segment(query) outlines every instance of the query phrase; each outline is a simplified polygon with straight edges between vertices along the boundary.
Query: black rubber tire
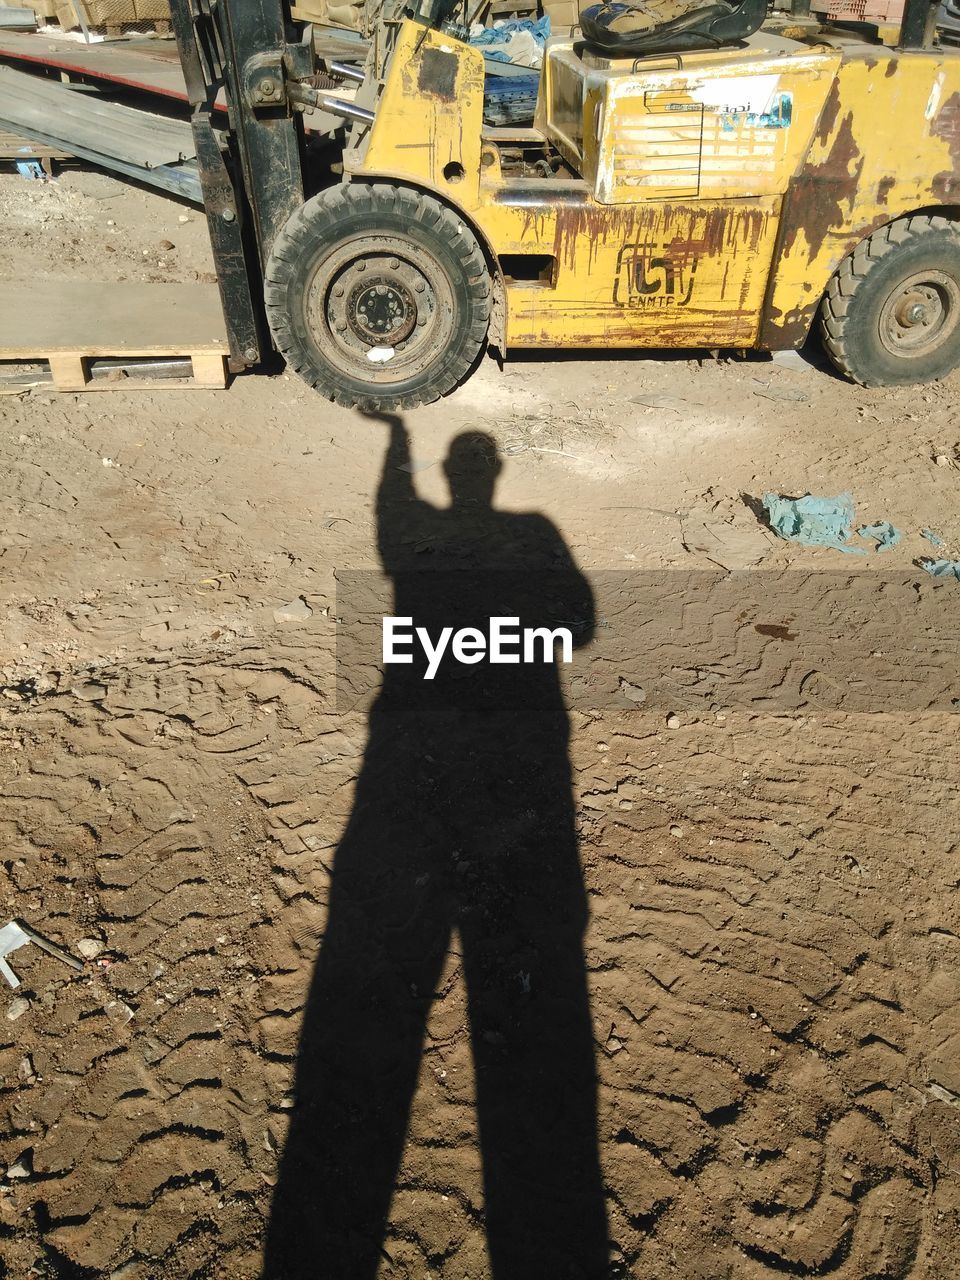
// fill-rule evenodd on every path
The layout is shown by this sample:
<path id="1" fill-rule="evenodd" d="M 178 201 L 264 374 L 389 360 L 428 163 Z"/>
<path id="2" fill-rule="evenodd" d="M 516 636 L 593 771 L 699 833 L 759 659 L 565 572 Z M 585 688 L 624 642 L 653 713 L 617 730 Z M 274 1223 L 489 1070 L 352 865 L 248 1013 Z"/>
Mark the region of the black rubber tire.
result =
<path id="1" fill-rule="evenodd" d="M 886 225 L 860 244 L 841 265 L 830 284 L 821 305 L 820 324 L 823 343 L 834 365 L 849 378 L 865 386 L 904 385 L 927 382 L 943 377 L 960 364 L 960 237 L 957 224 L 940 216 L 916 215 Z M 894 352 L 881 334 L 890 330 L 884 314 L 909 281 L 926 273 L 943 278 L 956 295 L 950 302 L 950 327 L 944 330 L 941 342 L 928 350 Z"/>
<path id="2" fill-rule="evenodd" d="M 324 396 L 344 406 L 376 411 L 407 409 L 436 399 L 452 391 L 472 367 L 484 345 L 491 309 L 491 282 L 486 260 L 475 235 L 461 217 L 435 199 L 408 188 L 386 184 L 349 184 L 334 187 L 310 199 L 289 219 L 274 244 L 265 273 L 265 307 L 275 343 L 292 369 Z M 347 344 L 361 341 L 350 331 L 340 340 L 329 322 L 331 304 L 325 300 L 320 318 L 310 290 L 334 261 L 346 260 L 355 241 L 359 254 L 342 268 L 344 272 L 367 260 L 362 245 L 393 245 L 383 251 L 383 260 L 396 252 L 407 272 L 420 275 L 434 304 L 425 330 L 435 341 L 421 341 L 417 328 L 411 334 L 423 347 L 421 366 L 394 370 L 372 366 L 369 378 L 363 368 L 350 369 L 351 363 L 362 364 L 362 351 L 347 351 Z M 409 344 L 402 357 L 408 364 L 417 359 L 417 344 Z M 409 302 L 421 301 L 407 289 Z"/>

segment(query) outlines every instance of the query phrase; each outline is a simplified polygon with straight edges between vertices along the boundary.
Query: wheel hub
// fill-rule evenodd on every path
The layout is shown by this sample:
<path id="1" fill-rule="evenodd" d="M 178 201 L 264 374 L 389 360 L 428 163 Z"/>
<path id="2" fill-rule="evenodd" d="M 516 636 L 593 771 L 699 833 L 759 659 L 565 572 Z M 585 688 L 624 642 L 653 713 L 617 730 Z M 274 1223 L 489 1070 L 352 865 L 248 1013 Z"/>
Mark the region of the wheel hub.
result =
<path id="1" fill-rule="evenodd" d="M 438 318 L 440 299 L 448 297 L 445 277 L 433 273 L 425 260 L 421 263 L 410 246 L 391 238 L 377 236 L 373 243 L 361 241 L 346 245 L 333 257 L 323 277 L 317 276 L 308 303 L 319 323 L 325 324 L 334 348 L 350 365 L 363 370 L 363 377 L 370 377 L 371 362 L 378 366 L 379 377 L 399 379 L 405 369 L 429 358 L 439 335 Z M 444 305 L 444 315 L 451 314 Z"/>
<path id="2" fill-rule="evenodd" d="M 457 309 L 449 274 L 429 251 L 399 232 L 373 231 L 366 235 L 348 236 L 328 252 L 310 280 L 304 300 L 304 319 L 326 361 L 351 380 L 384 386 L 403 384 L 431 365 L 456 336 L 452 324 Z"/>
<path id="3" fill-rule="evenodd" d="M 351 292 L 346 304 L 346 317 L 351 330 L 362 341 L 372 345 L 395 345 L 407 338 L 416 326 L 417 310 L 413 295 L 400 280 L 381 277 L 357 284 Z"/>
<path id="4" fill-rule="evenodd" d="M 939 298 L 935 290 L 921 287 L 912 290 L 903 296 L 895 312 L 896 323 L 904 330 L 917 326 L 927 326 L 935 322 L 943 309 Z"/>
<path id="5" fill-rule="evenodd" d="M 927 309 L 922 303 L 915 303 L 902 310 L 900 318 L 901 322 L 905 326 L 917 324 L 924 324 L 929 323 L 929 314 Z"/>
<path id="6" fill-rule="evenodd" d="M 954 278 L 938 270 L 926 270 L 906 279 L 888 298 L 880 315 L 880 338 L 887 350 L 899 357 L 914 357 L 926 355 L 941 346 L 955 330 L 960 316 L 960 290 Z"/>

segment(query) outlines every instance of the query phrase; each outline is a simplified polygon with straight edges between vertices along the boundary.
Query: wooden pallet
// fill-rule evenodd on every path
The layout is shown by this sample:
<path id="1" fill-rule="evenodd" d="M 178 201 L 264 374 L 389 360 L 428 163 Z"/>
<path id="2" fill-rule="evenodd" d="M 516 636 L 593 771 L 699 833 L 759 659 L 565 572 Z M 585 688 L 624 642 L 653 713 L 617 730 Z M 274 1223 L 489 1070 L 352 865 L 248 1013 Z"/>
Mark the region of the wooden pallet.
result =
<path id="1" fill-rule="evenodd" d="M 128 21 L 115 21 L 97 20 L 85 14 L 85 18 L 88 32 L 104 37 L 109 41 L 116 41 L 133 37 L 148 37 L 169 38 L 172 34 L 172 27 L 170 18 L 138 18 Z M 45 17 L 41 20 L 44 27 L 57 28 L 65 32 L 78 32 L 82 28 L 71 4 L 60 7 L 53 15 Z"/>
<path id="2" fill-rule="evenodd" d="M 22 138 L 14 134 L 0 131 L 0 161 L 38 161 L 46 174 L 51 177 L 53 173 L 52 161 L 70 159 L 69 154 L 49 145 Z"/>
<path id="3" fill-rule="evenodd" d="M 0 283 L 0 361 L 48 361 L 56 390 L 73 392 L 139 389 L 222 388 L 226 386 L 227 339 L 218 288 L 207 285 L 81 282 L 70 280 L 39 280 L 20 284 Z M 191 380 L 154 379 L 134 377 L 91 379 L 90 362 L 99 358 L 190 358 L 193 375 Z"/>

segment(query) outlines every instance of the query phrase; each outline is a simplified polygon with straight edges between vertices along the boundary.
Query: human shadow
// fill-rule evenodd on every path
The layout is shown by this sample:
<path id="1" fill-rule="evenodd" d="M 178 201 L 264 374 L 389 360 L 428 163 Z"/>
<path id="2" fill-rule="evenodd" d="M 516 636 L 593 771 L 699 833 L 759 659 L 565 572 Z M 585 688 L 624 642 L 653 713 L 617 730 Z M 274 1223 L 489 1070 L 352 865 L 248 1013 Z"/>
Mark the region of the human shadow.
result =
<path id="1" fill-rule="evenodd" d="M 447 656 L 433 680 L 424 680 L 425 661 L 384 667 L 351 816 L 336 855 L 325 932 L 304 1017 L 296 1071 L 295 1106 L 275 1192 L 265 1254 L 263 1280 L 372 1280 L 378 1270 L 423 1049 L 426 1022 L 453 934 L 459 935 L 475 1071 L 489 1273 L 496 1280 L 597 1280 L 607 1274 L 608 1240 L 597 1144 L 595 1060 L 582 944 L 588 909 L 578 852 L 568 755 L 568 720 L 556 663 L 462 665 Z M 557 529 L 542 515 L 504 512 L 492 504 L 500 461 L 492 438 L 472 431 L 454 439 L 445 466 L 452 502 L 438 509 L 415 494 L 407 433 L 399 417 L 375 414 L 390 428 L 377 502 L 378 549 L 393 590 L 393 612 L 428 628 L 476 626 L 486 634 L 491 616 L 521 619 L 521 626 L 569 627 L 575 645 L 588 644 L 593 632 L 593 596 Z"/>

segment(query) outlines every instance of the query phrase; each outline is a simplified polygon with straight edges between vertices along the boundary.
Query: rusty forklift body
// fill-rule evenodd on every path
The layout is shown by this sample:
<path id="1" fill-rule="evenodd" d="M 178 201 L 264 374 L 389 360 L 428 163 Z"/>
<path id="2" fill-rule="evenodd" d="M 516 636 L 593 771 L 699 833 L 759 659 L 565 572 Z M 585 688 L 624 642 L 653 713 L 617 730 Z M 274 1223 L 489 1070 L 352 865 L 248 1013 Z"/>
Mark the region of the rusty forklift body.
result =
<path id="1" fill-rule="evenodd" d="M 536 128 L 514 132 L 483 128 L 483 62 L 477 51 L 410 23 L 403 28 L 373 124 L 346 157 L 345 169 L 353 179 L 405 181 L 432 191 L 470 218 L 501 271 L 507 348 L 573 345 L 790 348 L 803 343 L 827 285 L 841 261 L 880 226 L 918 210 L 949 207 L 957 197 L 960 150 L 960 57 L 949 51 L 903 51 L 842 41 L 813 48 L 759 32 L 745 48 L 673 58 L 611 60 L 578 49 L 572 40 L 553 40 L 547 50 Z M 556 148 L 574 176 L 539 177 L 535 160 L 548 147 Z"/>
<path id="2" fill-rule="evenodd" d="M 954 227 L 960 204 L 960 53 L 932 48 L 892 48 L 842 32 L 820 32 L 801 41 L 762 30 L 734 48 L 614 58 L 572 36 L 548 41 L 535 120 L 529 128 L 489 128 L 483 123 L 485 65 L 480 51 L 423 18 L 380 19 L 353 105 L 317 85 L 308 36 L 267 0 L 259 0 L 262 48 L 219 47 L 235 143 L 207 200 L 215 248 L 229 234 L 246 329 L 231 346 L 238 364 L 260 357 L 269 341 L 260 308 L 261 277 L 273 342 L 311 383 L 343 403 L 382 407 L 414 404 L 449 390 L 477 358 L 469 349 L 437 371 L 458 331 L 470 329 L 476 348 L 627 347 L 791 348 L 803 345 L 819 312 L 830 352 L 842 369 L 862 381 L 916 381 L 940 375 L 960 359 L 960 244 Z M 335 192 L 307 172 L 300 108 L 335 103 L 345 123 Z M 422 236 L 405 256 L 402 225 L 413 210 L 454 248 L 429 271 Z M 198 14 L 176 0 L 185 63 L 197 48 Z M 218 0 L 198 18 L 218 30 L 239 5 Z M 867 360 L 857 354 L 863 324 L 877 351 Z M 217 84 L 204 72 L 193 77 L 207 103 Z M 458 307 L 455 256 L 463 263 L 465 299 Z M 311 209 L 317 202 L 316 252 L 310 248 Z M 197 99 L 194 127 L 203 130 L 205 102 Z M 420 342 L 419 365 L 434 365 L 424 379 L 410 351 Z M 220 273 L 229 323 L 232 288 Z M 218 199 L 238 215 L 226 223 Z"/>

